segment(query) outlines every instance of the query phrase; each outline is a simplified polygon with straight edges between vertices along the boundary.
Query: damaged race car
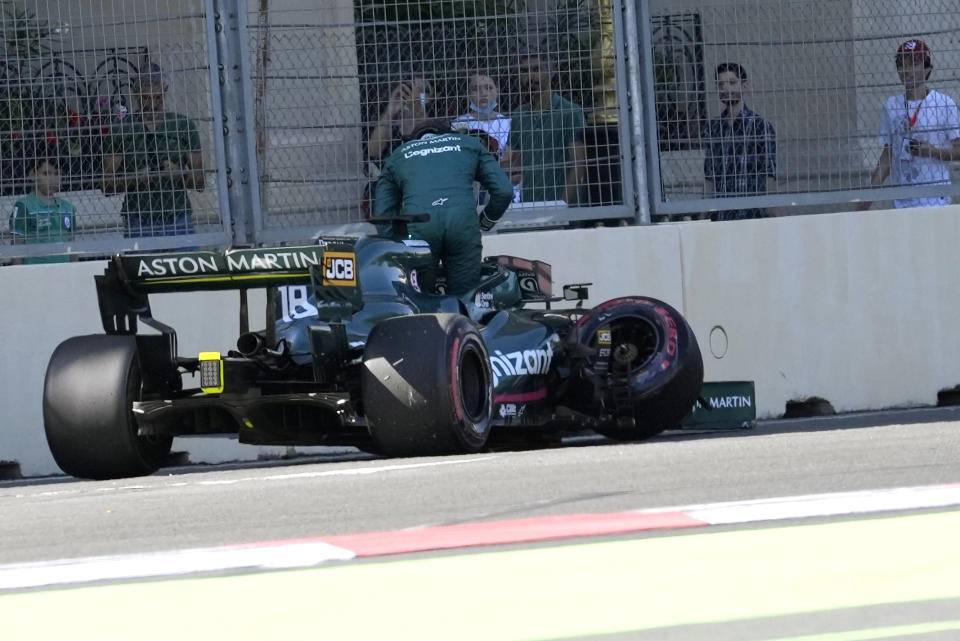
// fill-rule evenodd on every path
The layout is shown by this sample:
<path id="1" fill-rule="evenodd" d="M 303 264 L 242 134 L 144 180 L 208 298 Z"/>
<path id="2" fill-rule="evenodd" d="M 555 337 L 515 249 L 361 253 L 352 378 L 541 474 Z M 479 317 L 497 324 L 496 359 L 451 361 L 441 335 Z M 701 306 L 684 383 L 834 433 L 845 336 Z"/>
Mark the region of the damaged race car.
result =
<path id="1" fill-rule="evenodd" d="M 392 219 L 391 236 L 327 237 L 305 246 L 117 255 L 95 281 L 105 334 L 70 337 L 52 353 L 45 378 L 43 409 L 46 437 L 57 464 L 67 473 L 81 478 L 104 479 L 152 474 L 167 460 L 175 436 L 226 434 L 253 445 L 350 445 L 382 456 L 418 456 L 477 452 L 500 444 L 556 442 L 563 434 L 592 430 L 618 440 L 640 440 L 677 426 L 699 396 L 703 377 L 702 358 L 693 331 L 677 311 L 662 301 L 640 296 L 619 297 L 587 310 L 581 306 L 588 294 L 586 284 L 564 285 L 562 297 L 553 297 L 549 264 L 508 256 L 485 258 L 482 283 L 460 298 L 436 293 L 441 282 L 427 243 L 407 238 L 406 225 L 415 216 Z M 149 297 L 159 292 L 240 290 L 240 332 L 234 351 L 178 355 L 176 331 L 152 316 Z M 265 330 L 248 332 L 247 291 L 266 289 Z"/>

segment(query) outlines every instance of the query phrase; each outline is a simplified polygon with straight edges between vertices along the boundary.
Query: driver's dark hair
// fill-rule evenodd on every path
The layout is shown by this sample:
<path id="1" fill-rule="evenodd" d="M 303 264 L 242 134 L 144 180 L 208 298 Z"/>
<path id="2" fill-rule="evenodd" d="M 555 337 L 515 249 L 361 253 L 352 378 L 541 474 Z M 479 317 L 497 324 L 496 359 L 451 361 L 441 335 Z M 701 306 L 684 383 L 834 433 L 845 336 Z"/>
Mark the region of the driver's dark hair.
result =
<path id="1" fill-rule="evenodd" d="M 730 72 L 736 74 L 740 81 L 746 81 L 748 78 L 747 73 L 744 67 L 738 63 L 730 62 L 723 62 L 716 67 L 715 78 L 718 78 L 720 74 Z"/>
<path id="2" fill-rule="evenodd" d="M 438 134 L 453 133 L 454 130 L 449 119 L 439 118 L 433 118 L 422 122 L 415 127 L 409 135 L 404 138 L 408 141 L 418 139 L 427 134 Z"/>

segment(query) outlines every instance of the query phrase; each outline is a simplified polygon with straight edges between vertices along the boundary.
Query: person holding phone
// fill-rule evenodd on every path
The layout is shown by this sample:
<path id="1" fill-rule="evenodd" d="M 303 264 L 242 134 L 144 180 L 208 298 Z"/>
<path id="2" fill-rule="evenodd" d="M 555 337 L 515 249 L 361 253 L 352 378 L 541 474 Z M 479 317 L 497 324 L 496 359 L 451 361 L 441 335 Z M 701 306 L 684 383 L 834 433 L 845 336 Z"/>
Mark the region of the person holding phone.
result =
<path id="1" fill-rule="evenodd" d="M 429 119 L 428 114 L 432 111 L 434 95 L 432 86 L 425 78 L 416 77 L 399 83 L 391 89 L 388 101 L 379 118 L 370 130 L 367 141 L 365 174 L 369 179 L 364 189 L 360 207 L 364 217 L 369 217 L 374 209 L 374 203 L 376 188 L 385 160 L 420 124 Z"/>
<path id="2" fill-rule="evenodd" d="M 388 102 L 369 134 L 367 145 L 367 158 L 372 161 L 379 161 L 386 158 L 418 125 L 428 118 L 428 113 L 432 106 L 433 94 L 433 87 L 426 79 L 416 77 L 394 86 L 390 93 Z"/>
<path id="3" fill-rule="evenodd" d="M 931 50 L 923 40 L 913 39 L 900 44 L 895 55 L 895 65 L 905 92 L 887 99 L 881 118 L 879 140 L 883 148 L 871 178 L 871 185 L 879 186 L 892 176 L 892 183 L 898 185 L 920 185 L 947 184 L 951 183 L 949 162 L 960 160 L 960 114 L 956 103 L 950 97 L 930 88 L 927 83 L 933 70 Z M 951 204 L 948 196 L 925 196 L 894 200 L 896 208 L 937 206 Z M 857 209 L 864 210 L 871 208 L 872 202 L 861 202 Z"/>

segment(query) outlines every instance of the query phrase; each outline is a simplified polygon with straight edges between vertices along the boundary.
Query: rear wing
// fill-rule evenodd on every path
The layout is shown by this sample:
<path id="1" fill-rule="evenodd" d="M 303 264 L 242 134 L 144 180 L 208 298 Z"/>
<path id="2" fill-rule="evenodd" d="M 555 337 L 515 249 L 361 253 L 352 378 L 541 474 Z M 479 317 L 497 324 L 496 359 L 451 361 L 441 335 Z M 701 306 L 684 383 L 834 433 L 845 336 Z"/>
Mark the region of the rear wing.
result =
<path id="1" fill-rule="evenodd" d="M 147 322 L 151 317 L 148 294 L 172 292 L 242 290 L 288 284 L 310 284 L 316 279 L 315 287 L 327 284 L 327 273 L 351 290 L 356 283 L 355 238 L 325 238 L 312 245 L 228 250 L 222 252 L 205 250 L 146 254 L 118 254 L 111 259 L 104 273 L 95 277 L 100 309 L 105 331 L 109 333 L 135 333 L 137 317 Z"/>
<path id="2" fill-rule="evenodd" d="M 153 254 L 116 255 L 107 270 L 114 269 L 122 282 L 135 292 L 152 293 L 174 291 L 201 291 L 255 288 L 282 283 L 310 281 L 310 268 L 322 266 L 325 247 L 318 245 L 309 246 L 228 250 L 224 252 L 200 251 Z"/>

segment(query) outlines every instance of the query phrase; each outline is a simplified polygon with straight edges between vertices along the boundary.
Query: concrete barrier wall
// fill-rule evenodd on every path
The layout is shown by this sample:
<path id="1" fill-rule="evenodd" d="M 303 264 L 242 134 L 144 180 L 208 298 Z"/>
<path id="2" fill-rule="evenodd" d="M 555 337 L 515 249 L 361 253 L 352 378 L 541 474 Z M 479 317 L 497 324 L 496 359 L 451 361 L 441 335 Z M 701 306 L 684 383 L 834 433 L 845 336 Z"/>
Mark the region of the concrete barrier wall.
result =
<path id="1" fill-rule="evenodd" d="M 78 263 L 0 267 L 0 296 L 5 301 L 0 307 L 0 326 L 4 334 L 0 348 L 0 405 L 4 410 L 0 420 L 0 462 L 16 462 L 25 477 L 60 473 L 47 447 L 42 422 L 42 390 L 47 362 L 56 346 L 65 339 L 77 335 L 102 333 L 93 276 L 104 272 L 104 261 Z M 238 312 L 239 296 L 237 292 L 176 294 L 151 297 L 153 316 L 176 327 L 180 354 L 189 354 L 208 349 L 224 352 L 234 347 L 239 328 Z M 287 448 L 246 446 L 228 438 L 190 437 L 175 440 L 174 450 L 187 452 L 192 462 L 217 462 L 283 456 Z M 255 293 L 250 298 L 250 309 L 263 310 L 264 297 Z M 262 328 L 265 324 L 258 318 L 251 318 L 251 328 Z M 141 332 L 154 331 L 141 325 Z"/>
<path id="2" fill-rule="evenodd" d="M 960 207 L 938 209 L 840 214 L 721 223 L 695 222 L 628 227 L 507 234 L 485 237 L 485 253 L 539 258 L 552 264 L 556 294 L 565 283 L 591 282 L 589 306 L 620 295 L 641 294 L 660 298 L 680 309 L 692 325 L 703 350 L 707 380 L 755 380 L 760 418 L 782 416 L 786 403 L 820 396 L 841 411 L 936 404 L 937 392 L 960 384 L 959 339 L 954 327 L 960 315 Z M 68 336 L 102 332 L 92 276 L 103 271 L 103 262 L 0 268 L 0 324 L 5 338 L 0 346 L 0 403 L 5 410 L 0 423 L 0 461 L 17 461 L 25 477 L 57 473 L 42 428 L 41 395 L 46 362 L 56 345 Z M 211 294 L 176 294 L 152 297 L 154 316 L 177 328 L 181 354 L 232 347 L 238 331 L 236 291 Z M 259 448 L 220 438 L 177 439 L 174 449 L 187 452 L 192 462 L 213 462 L 282 455 L 286 448 Z M 251 296 L 251 310 L 262 310 L 262 295 Z M 250 326 L 262 327 L 256 316 Z"/>
<path id="3" fill-rule="evenodd" d="M 704 349 L 707 380 L 756 380 L 759 416 L 781 416 L 787 401 L 818 397 L 828 400 L 838 412 L 936 404 L 938 391 L 960 385 L 957 324 L 960 314 L 960 256 L 957 249 L 960 207 L 783 218 L 724 224 L 689 225 L 680 230 L 684 293 L 684 311 Z M 710 353 L 710 332 L 715 326 L 726 330 L 728 349 L 722 359 Z"/>

